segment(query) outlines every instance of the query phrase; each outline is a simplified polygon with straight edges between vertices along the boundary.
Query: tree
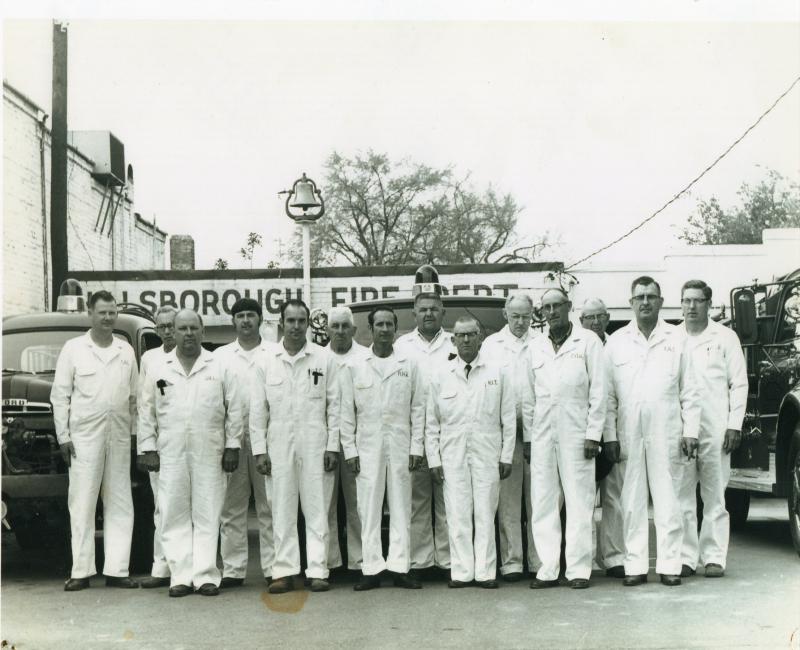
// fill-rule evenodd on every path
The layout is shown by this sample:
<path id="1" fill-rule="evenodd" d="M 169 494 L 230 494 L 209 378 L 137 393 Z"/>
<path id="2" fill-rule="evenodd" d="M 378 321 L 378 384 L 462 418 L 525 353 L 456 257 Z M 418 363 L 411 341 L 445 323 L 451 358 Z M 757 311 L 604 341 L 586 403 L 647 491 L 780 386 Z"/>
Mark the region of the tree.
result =
<path id="1" fill-rule="evenodd" d="M 220 258 L 216 258 L 218 259 L 214 262 L 213 269 L 216 270 L 223 270 L 228 269 L 229 265 L 226 259 Z"/>
<path id="2" fill-rule="evenodd" d="M 722 208 L 717 198 L 698 200 L 697 213 L 689 216 L 687 225 L 679 236 L 683 240 L 691 244 L 747 244 L 762 243 L 762 229 L 773 228 L 800 227 L 800 186 L 795 182 L 790 182 L 775 170 L 769 170 L 766 178 L 753 187 L 744 182 L 737 193 L 741 200 L 741 205 L 726 209 Z"/>
<path id="3" fill-rule="evenodd" d="M 246 260 L 249 261 L 251 270 L 253 267 L 253 260 L 255 248 L 262 246 L 262 236 L 259 234 L 254 232 L 250 232 L 247 237 L 245 246 L 241 248 L 239 252 L 241 257 Z"/>
<path id="4" fill-rule="evenodd" d="M 501 261 L 530 261 L 547 243 L 546 238 L 536 242 L 520 242 L 514 233 L 521 208 L 510 194 L 499 195 L 492 187 L 478 193 L 468 184 L 469 176 L 457 181 L 451 168 L 436 168 L 406 160 L 392 162 L 386 154 L 369 151 L 349 159 L 335 152 L 328 158 L 323 186 L 326 214 L 312 229 L 311 258 L 314 265 L 330 265 L 343 262 L 358 266 L 434 263 L 481 263 Z M 290 252 L 294 260 L 301 257 L 301 232 L 296 232 Z"/>

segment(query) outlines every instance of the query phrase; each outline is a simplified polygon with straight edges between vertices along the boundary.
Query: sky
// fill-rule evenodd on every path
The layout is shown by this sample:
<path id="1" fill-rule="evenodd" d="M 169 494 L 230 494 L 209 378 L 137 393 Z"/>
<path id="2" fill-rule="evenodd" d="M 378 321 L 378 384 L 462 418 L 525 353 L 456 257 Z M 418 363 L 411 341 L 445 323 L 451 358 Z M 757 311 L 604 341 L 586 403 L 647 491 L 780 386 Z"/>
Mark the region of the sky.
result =
<path id="1" fill-rule="evenodd" d="M 305 172 L 324 188 L 324 162 L 333 150 L 347 156 L 370 149 L 434 166 L 451 166 L 458 175 L 470 174 L 474 185 L 511 193 L 524 208 L 517 227 L 522 238 L 536 238 L 547 230 L 563 242 L 546 256 L 569 263 L 599 248 L 651 214 L 714 160 L 800 75 L 800 25 L 794 4 L 730 2 L 726 14 L 708 11 L 715 3 L 677 3 L 658 21 L 629 4 L 629 12 L 600 12 L 583 2 L 584 12 L 567 15 L 554 9 L 537 15 L 508 9 L 488 14 L 468 3 L 439 14 L 412 2 L 407 13 L 362 2 L 338 13 L 315 2 L 305 16 L 276 3 L 237 5 L 223 16 L 210 2 L 194 5 L 193 13 L 160 11 L 150 2 L 140 16 L 101 14 L 94 4 L 68 11 L 52 2 L 38 11 L 6 14 L 3 25 L 3 77 L 50 113 L 52 15 L 69 16 L 69 129 L 110 129 L 125 145 L 126 161 L 135 168 L 135 209 L 170 234 L 191 234 L 196 241 L 197 268 L 209 268 L 219 256 L 235 267 L 250 267 L 238 254 L 250 230 L 264 235 L 264 248 L 256 253 L 256 268 L 275 258 L 291 238 L 294 225 L 285 215 L 279 193 Z M 741 182 L 756 183 L 771 167 L 792 180 L 800 181 L 800 83 L 741 144 L 683 197 L 645 227 L 597 259 L 605 264 L 661 256 L 678 243 L 675 236 L 699 199 L 717 195 L 723 205 L 733 205 Z"/>

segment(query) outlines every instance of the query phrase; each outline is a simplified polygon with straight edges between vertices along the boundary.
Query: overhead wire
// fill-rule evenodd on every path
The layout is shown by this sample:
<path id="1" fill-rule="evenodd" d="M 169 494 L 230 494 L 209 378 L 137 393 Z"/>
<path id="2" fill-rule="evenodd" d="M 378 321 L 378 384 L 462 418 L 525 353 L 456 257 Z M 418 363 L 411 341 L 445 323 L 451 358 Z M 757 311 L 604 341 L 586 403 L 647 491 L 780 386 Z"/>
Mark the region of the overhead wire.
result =
<path id="1" fill-rule="evenodd" d="M 778 104 L 800 81 L 799 75 L 759 117 L 710 164 L 706 167 L 682 189 L 654 212 L 635 226 L 616 239 L 575 262 L 571 263 L 565 267 L 565 271 L 573 268 L 617 244 L 641 228 L 657 216 L 688 191 L 735 148 Z"/>

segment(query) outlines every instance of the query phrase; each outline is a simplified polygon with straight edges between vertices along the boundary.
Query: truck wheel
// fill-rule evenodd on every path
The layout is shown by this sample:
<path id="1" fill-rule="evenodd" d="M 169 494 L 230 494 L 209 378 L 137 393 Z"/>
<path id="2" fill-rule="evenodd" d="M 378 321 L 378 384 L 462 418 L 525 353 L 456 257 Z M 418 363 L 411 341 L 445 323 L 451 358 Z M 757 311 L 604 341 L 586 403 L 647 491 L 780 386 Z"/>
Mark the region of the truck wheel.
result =
<path id="1" fill-rule="evenodd" d="M 790 528 L 793 545 L 799 556 L 800 554 L 800 446 L 795 446 L 794 453 L 794 457 L 790 466 L 792 469 L 790 477 L 790 492 L 788 502 L 788 511 Z M 796 436 L 800 431 L 800 424 L 795 432 Z"/>
<path id="2" fill-rule="evenodd" d="M 726 509 L 729 513 L 731 529 L 742 529 L 746 523 L 749 511 L 750 501 L 750 493 L 744 490 L 734 489 L 726 489 L 725 498 Z"/>

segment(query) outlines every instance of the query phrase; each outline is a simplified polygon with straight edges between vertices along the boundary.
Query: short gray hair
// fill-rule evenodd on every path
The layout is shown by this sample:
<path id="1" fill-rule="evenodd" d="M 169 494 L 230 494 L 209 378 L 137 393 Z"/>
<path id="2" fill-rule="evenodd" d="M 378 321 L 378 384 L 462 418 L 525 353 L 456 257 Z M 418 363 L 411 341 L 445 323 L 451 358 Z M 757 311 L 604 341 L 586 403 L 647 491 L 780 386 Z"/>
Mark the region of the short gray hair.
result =
<path id="1" fill-rule="evenodd" d="M 522 300 L 527 302 L 531 310 L 535 309 L 534 308 L 534 304 L 532 299 L 529 294 L 522 292 L 518 292 L 514 293 L 511 293 L 506 299 L 504 307 L 508 309 L 514 300 Z"/>
<path id="2" fill-rule="evenodd" d="M 172 305 L 162 305 L 158 307 L 154 314 L 154 318 L 157 319 L 160 315 L 165 314 L 170 314 L 177 315 L 178 311 L 177 308 Z"/>
<path id="3" fill-rule="evenodd" d="M 354 325 L 354 321 L 352 312 L 350 308 L 346 306 L 336 306 L 332 307 L 328 314 L 328 323 L 331 323 L 335 318 L 344 316 L 352 327 Z"/>
<path id="4" fill-rule="evenodd" d="M 592 309 L 601 309 L 603 312 L 608 313 L 607 307 L 603 301 L 599 298 L 593 297 L 585 300 L 581 308 L 581 316 L 583 316 L 587 310 Z"/>

